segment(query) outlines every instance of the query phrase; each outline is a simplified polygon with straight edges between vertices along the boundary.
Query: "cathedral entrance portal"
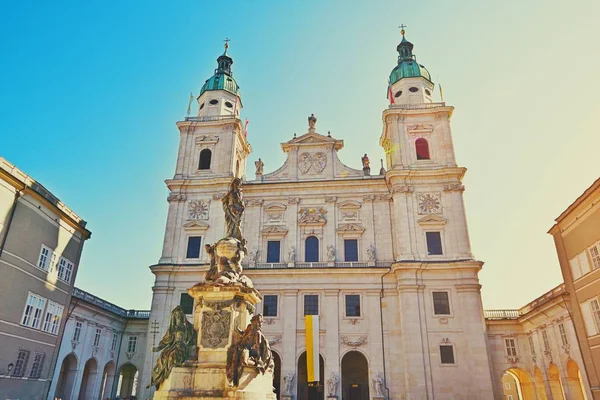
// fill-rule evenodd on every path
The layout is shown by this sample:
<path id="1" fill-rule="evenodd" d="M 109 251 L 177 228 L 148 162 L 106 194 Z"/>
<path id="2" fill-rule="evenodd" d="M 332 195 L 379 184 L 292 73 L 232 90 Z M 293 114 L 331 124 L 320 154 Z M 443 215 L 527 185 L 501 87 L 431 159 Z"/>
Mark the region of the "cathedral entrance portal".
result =
<path id="1" fill-rule="evenodd" d="M 297 397 L 298 400 L 324 400 L 324 361 L 321 355 L 319 355 L 319 367 L 320 381 L 318 386 L 309 387 L 307 381 L 307 367 L 306 352 L 303 352 L 298 359 Z"/>
<path id="2" fill-rule="evenodd" d="M 368 363 L 364 355 L 357 351 L 350 351 L 343 356 L 341 364 L 342 386 L 342 400 L 369 400 Z"/>

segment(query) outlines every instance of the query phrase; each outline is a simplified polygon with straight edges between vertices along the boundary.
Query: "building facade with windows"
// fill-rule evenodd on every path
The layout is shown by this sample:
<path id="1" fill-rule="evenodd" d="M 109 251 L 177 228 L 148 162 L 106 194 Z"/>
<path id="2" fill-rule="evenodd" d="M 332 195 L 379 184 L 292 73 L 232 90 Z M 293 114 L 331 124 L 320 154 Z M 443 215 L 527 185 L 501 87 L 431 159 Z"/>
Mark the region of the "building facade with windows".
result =
<path id="1" fill-rule="evenodd" d="M 53 372 L 52 383 L 47 399 L 54 400 L 113 399 L 117 397 L 123 399 L 138 395 L 140 391 L 140 377 L 143 371 L 146 346 L 147 339 L 149 311 L 126 310 L 75 287 L 66 324 L 56 367 Z"/>
<path id="2" fill-rule="evenodd" d="M 553 236 L 566 290 L 569 296 L 569 309 L 572 315 L 576 333 L 582 353 L 585 370 L 591 386 L 594 400 L 600 399 L 600 179 L 597 180 L 558 217 L 549 232 Z"/>
<path id="3" fill-rule="evenodd" d="M 568 304 L 568 295 L 565 284 L 561 284 L 518 310 L 485 310 L 490 359 L 496 399 L 515 400 L 539 400 L 558 399 L 579 400 L 592 399 L 589 382 L 586 376 L 582 357 Z"/>
<path id="4" fill-rule="evenodd" d="M 264 173 L 262 160 L 255 161 L 256 173 L 247 172 L 247 159 L 252 150 L 238 112 L 243 104 L 231 68 L 233 60 L 226 52 L 218 58 L 215 73 L 200 89 L 198 115 L 178 122 L 180 141 L 174 177 L 166 181 L 169 190 L 167 223 L 161 259 L 150 268 L 155 275 L 150 319 L 159 321 L 161 336 L 166 330 L 171 310 L 181 303 L 190 315 L 193 307 L 186 290 L 202 280 L 209 261 L 202 246 L 218 241 L 226 234 L 221 201 L 233 177 L 243 178 L 245 209 L 242 227 L 250 251 L 244 260 L 245 272 L 265 298 L 258 311 L 265 315 L 264 331 L 276 356 L 275 386 L 279 395 L 288 390 L 298 400 L 307 400 L 304 315 L 319 315 L 320 329 L 321 390 L 316 396 L 321 399 L 333 392 L 339 397 L 359 399 L 385 398 L 488 399 L 494 397 L 478 275 L 482 265 L 471 253 L 463 199 L 462 179 L 467 169 L 458 166 L 454 154 L 450 123 L 454 108 L 432 98 L 433 85 L 429 72 L 414 59 L 411 43 L 403 36 L 398 50 L 398 62 L 388 78 L 390 106 L 383 110 L 383 132 L 378 139 L 384 153 L 386 168 L 372 170 L 367 154 L 362 159 L 362 170 L 346 166 L 337 157 L 345 141 L 317 131 L 317 117 L 309 116 L 307 133 L 282 140 L 281 149 L 288 157 L 283 165 L 269 173 Z M 141 387 L 150 382 L 151 360 L 147 356 Z M 284 385 L 292 375 L 294 384 Z"/>
<path id="5" fill-rule="evenodd" d="M 42 185 L 0 156 L 0 277 L 1 308 L 0 312 L 0 398 L 46 398 L 62 335 L 73 285 L 84 243 L 91 235 L 84 221 Z"/>

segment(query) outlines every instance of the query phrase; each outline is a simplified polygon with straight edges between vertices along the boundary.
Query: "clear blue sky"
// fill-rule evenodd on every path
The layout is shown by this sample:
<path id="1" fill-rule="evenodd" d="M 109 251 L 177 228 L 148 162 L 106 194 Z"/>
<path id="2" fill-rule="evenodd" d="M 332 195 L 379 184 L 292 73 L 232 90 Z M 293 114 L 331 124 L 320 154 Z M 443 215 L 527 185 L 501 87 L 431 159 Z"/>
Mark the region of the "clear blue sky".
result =
<path id="1" fill-rule="evenodd" d="M 148 269 L 160 256 L 167 209 L 165 179 L 173 176 L 178 138 L 175 122 L 184 118 L 190 91 L 196 93 L 214 69 L 225 37 L 230 37 L 234 75 L 241 87 L 244 105 L 242 118 L 250 118 L 249 138 L 254 150 L 249 163 L 261 156 L 267 173 L 279 167 L 285 159 L 278 144 L 305 130 L 307 114 L 316 113 L 319 129 L 347 142 L 339 157 L 353 167 L 360 168 L 360 156 L 366 151 L 376 166 L 383 153 L 378 145 L 388 74 L 395 64 L 400 22 L 408 25 L 407 35 L 419 60 L 443 86 L 446 102 L 457 107 L 451 124 L 459 164 L 467 167 L 465 200 L 474 255 L 486 263 L 480 276 L 486 308 L 520 307 L 562 281 L 551 237 L 546 233 L 554 218 L 599 176 L 598 160 L 600 115 L 600 58 L 597 48 L 597 24 L 600 17 L 600 3 L 596 0 L 563 1 L 541 0 L 492 2 L 479 0 L 451 1 L 253 1 L 222 3 L 195 1 L 160 2 L 152 1 L 6 2 L 0 15 L 0 154 L 42 183 L 89 223 L 93 238 L 86 244 L 76 285 L 126 308 L 149 308 L 153 276 Z"/>

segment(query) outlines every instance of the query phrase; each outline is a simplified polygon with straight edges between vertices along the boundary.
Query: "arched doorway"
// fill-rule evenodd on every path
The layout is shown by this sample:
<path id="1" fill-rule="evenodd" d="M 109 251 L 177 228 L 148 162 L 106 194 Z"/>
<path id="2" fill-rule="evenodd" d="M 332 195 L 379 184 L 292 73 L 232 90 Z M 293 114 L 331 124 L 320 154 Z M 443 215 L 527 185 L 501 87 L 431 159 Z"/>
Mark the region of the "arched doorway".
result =
<path id="1" fill-rule="evenodd" d="M 343 356 L 341 364 L 342 386 L 341 390 L 342 400 L 369 400 L 369 376 L 368 362 L 364 355 L 357 351 L 350 351 Z"/>
<path id="2" fill-rule="evenodd" d="M 298 359 L 298 365 L 297 372 L 298 370 L 297 389 L 297 400 L 324 400 L 324 362 L 323 357 L 319 354 L 319 367 L 320 381 L 318 386 L 314 387 L 308 387 L 307 378 L 307 367 L 306 352 L 303 352 Z"/>
<path id="3" fill-rule="evenodd" d="M 273 380 L 273 384 L 277 398 L 279 400 L 281 397 L 280 385 L 281 381 L 281 359 L 277 352 L 273 351 L 272 351 L 274 362 Z"/>
<path id="4" fill-rule="evenodd" d="M 62 363 L 55 393 L 55 398 L 59 398 L 63 400 L 73 400 L 75 399 L 74 395 L 72 398 L 72 393 L 75 381 L 77 370 L 77 360 L 74 354 L 71 353 L 65 357 Z"/>
<path id="5" fill-rule="evenodd" d="M 514 390 L 517 394 L 517 398 L 521 400 L 537 400 L 535 386 L 528 373 L 522 369 L 518 368 L 511 368 L 506 371 L 502 378 L 503 387 L 506 394 L 511 394 L 506 391 L 513 391 L 512 387 L 514 386 Z M 510 388 L 505 384 L 514 382 Z"/>
<path id="6" fill-rule="evenodd" d="M 564 392 L 562 386 L 560 379 L 560 375 L 558 367 L 554 363 L 550 363 L 548 370 L 548 378 L 550 389 L 552 396 L 553 400 L 565 400 Z"/>
<path id="7" fill-rule="evenodd" d="M 538 396 L 538 400 L 548 400 L 544 383 L 544 378 L 541 370 L 536 366 L 534 369 L 534 375 L 536 391 Z"/>
<path id="8" fill-rule="evenodd" d="M 137 394 L 138 378 L 138 369 L 132 364 L 128 363 L 121 367 L 119 375 L 119 379 L 116 394 L 122 398 L 125 398 L 130 396 L 134 396 Z"/>
<path id="9" fill-rule="evenodd" d="M 112 388 L 114 380 L 115 372 L 115 365 L 113 361 L 111 361 L 105 365 L 102 376 L 102 380 L 99 395 L 99 400 L 103 400 L 107 398 L 112 398 Z"/>
<path id="10" fill-rule="evenodd" d="M 93 393 L 98 371 L 97 367 L 97 363 L 95 359 L 91 357 L 86 363 L 84 369 L 80 390 L 79 395 L 79 399 L 93 399 Z"/>
<path id="11" fill-rule="evenodd" d="M 569 390 L 572 400 L 585 400 L 586 398 L 582 384 L 580 370 L 577 364 L 571 358 L 567 362 L 567 377 Z"/>

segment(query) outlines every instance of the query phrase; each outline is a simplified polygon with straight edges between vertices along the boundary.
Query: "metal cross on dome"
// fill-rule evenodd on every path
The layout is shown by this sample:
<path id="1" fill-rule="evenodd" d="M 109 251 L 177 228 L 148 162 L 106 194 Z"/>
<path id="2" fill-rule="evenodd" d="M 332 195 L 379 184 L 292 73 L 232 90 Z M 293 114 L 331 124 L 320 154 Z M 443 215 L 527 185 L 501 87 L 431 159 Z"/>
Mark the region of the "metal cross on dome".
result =
<path id="1" fill-rule="evenodd" d="M 225 47 L 228 48 L 229 46 L 229 44 L 228 43 L 232 40 L 227 37 L 226 38 L 224 41 L 225 43 Z"/>
<path id="2" fill-rule="evenodd" d="M 402 23 L 399 27 L 401 28 L 401 34 L 404 35 L 405 33 L 405 29 L 403 29 L 407 27 L 407 26 L 403 24 Z"/>

